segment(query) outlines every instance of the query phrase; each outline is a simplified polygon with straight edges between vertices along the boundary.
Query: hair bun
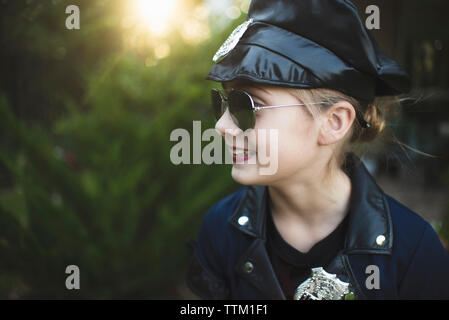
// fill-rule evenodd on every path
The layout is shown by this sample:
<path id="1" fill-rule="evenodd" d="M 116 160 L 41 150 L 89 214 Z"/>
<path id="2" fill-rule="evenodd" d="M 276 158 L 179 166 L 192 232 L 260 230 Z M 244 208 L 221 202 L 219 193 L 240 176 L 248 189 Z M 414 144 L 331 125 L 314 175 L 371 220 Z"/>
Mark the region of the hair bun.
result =
<path id="1" fill-rule="evenodd" d="M 364 118 L 367 123 L 369 123 L 370 127 L 362 129 L 361 133 L 358 140 L 361 142 L 369 142 L 375 139 L 384 129 L 386 125 L 385 119 L 380 109 L 378 108 L 376 103 L 370 103 L 367 107 L 364 113 Z"/>

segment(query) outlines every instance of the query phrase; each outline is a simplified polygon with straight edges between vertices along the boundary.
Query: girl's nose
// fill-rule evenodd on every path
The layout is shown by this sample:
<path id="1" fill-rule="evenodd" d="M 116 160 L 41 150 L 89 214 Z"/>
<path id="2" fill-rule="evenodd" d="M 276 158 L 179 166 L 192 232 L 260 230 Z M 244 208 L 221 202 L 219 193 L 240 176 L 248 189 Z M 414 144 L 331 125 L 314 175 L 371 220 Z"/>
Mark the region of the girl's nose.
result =
<path id="1" fill-rule="evenodd" d="M 216 123 L 215 128 L 218 133 L 224 137 L 226 133 L 227 134 L 234 136 L 236 136 L 242 132 L 242 131 L 236 124 L 233 120 L 228 108 L 226 108 L 226 110 L 221 117 Z"/>

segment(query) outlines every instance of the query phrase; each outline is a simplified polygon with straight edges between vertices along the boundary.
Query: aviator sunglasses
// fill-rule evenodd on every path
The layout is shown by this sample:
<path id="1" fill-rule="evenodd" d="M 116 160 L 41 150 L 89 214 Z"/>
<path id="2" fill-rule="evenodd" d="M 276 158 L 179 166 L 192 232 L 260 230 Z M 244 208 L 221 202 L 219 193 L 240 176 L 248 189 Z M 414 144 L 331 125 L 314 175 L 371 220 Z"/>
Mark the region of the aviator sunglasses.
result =
<path id="1" fill-rule="evenodd" d="M 218 121 L 226 110 L 226 107 L 228 107 L 233 120 L 238 127 L 244 131 L 248 129 L 254 129 L 255 123 L 255 112 L 261 110 L 266 109 L 286 107 L 297 106 L 305 106 L 305 104 L 293 104 L 269 106 L 262 106 L 254 102 L 250 94 L 242 90 L 238 90 L 232 89 L 227 97 L 217 89 L 211 89 L 211 98 L 212 106 L 215 118 Z M 370 126 L 363 118 L 359 111 L 357 112 L 357 117 L 363 128 L 369 128 Z M 313 103 L 316 104 L 324 104 L 322 103 Z"/>

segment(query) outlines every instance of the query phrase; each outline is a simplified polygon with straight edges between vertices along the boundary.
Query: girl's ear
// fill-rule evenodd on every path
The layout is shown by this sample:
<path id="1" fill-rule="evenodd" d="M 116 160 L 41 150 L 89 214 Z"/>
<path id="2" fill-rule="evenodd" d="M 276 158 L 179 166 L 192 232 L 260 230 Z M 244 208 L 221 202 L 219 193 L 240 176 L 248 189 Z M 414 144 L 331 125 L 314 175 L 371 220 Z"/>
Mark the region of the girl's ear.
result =
<path id="1" fill-rule="evenodd" d="M 355 110 L 353 106 L 349 102 L 345 101 L 339 101 L 329 108 L 325 113 L 321 115 L 321 126 L 319 131 L 318 140 L 319 145 L 327 145 L 336 143 L 340 141 L 344 138 L 351 127 L 353 122 L 355 118 Z"/>

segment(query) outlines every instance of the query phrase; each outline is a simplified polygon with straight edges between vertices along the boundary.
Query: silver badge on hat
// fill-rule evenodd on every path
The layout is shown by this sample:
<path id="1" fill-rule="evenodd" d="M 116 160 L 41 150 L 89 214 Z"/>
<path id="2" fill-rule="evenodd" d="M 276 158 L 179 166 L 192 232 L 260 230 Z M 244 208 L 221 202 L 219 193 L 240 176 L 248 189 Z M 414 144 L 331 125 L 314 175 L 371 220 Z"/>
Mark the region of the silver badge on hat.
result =
<path id="1" fill-rule="evenodd" d="M 312 268 L 312 276 L 299 285 L 296 290 L 294 297 L 294 300 L 337 300 L 346 299 L 354 295 L 349 290 L 349 283 L 343 282 L 334 274 L 327 273 L 321 266 L 317 268 Z"/>
<path id="2" fill-rule="evenodd" d="M 252 17 L 243 23 L 236 27 L 226 40 L 221 46 L 215 54 L 212 60 L 216 63 L 220 61 L 234 48 L 249 26 L 253 21 Z"/>

